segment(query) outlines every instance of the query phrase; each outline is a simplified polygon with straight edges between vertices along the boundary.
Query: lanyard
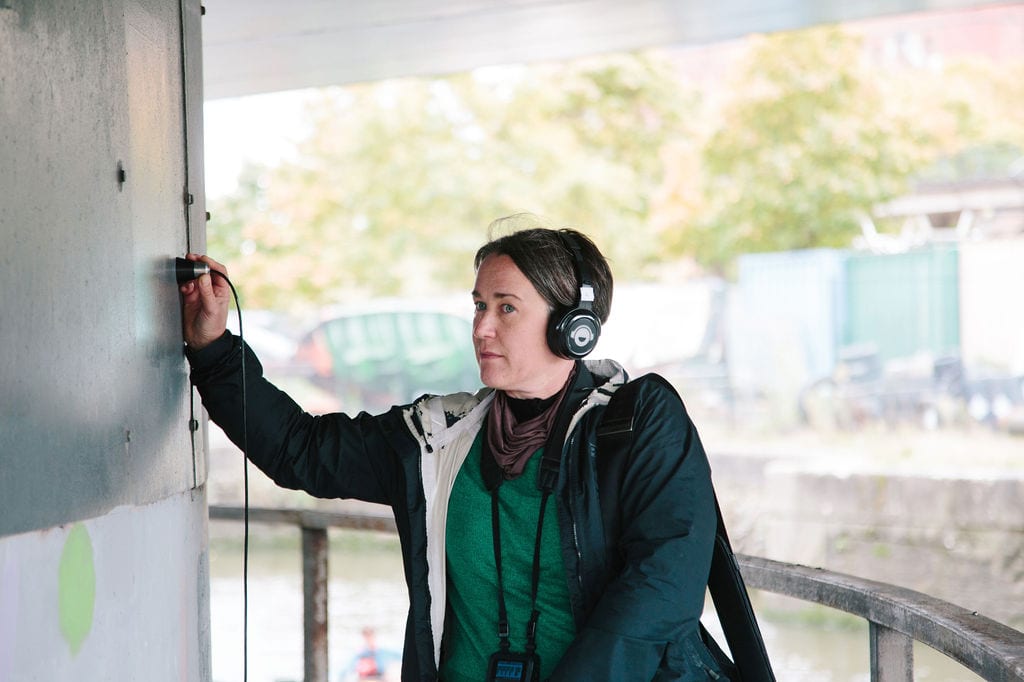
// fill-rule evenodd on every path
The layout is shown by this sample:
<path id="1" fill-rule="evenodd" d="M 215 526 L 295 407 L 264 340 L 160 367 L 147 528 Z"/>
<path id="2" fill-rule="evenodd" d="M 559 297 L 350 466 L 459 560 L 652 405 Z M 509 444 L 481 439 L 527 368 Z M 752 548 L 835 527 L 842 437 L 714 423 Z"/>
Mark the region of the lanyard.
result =
<path id="1" fill-rule="evenodd" d="M 537 486 L 542 492 L 533 557 L 531 592 L 531 616 L 527 625 L 527 653 L 533 653 L 536 648 L 536 631 L 539 614 L 537 606 L 540 572 L 540 556 L 544 516 L 548 498 L 558 483 L 561 451 L 560 444 L 564 436 L 568 412 L 564 409 L 570 396 L 566 396 L 565 404 L 549 435 L 545 445 L 538 475 Z M 498 602 L 499 612 L 498 633 L 502 651 L 510 651 L 509 626 L 505 598 L 501 554 L 499 511 L 499 490 L 504 479 L 501 471 L 489 448 L 487 438 L 483 437 L 481 456 L 481 471 L 485 486 L 491 492 L 492 526 L 493 546 L 498 585 Z M 485 428 L 491 428 L 489 419 Z"/>
<path id="2" fill-rule="evenodd" d="M 498 632 L 501 650 L 506 651 L 510 650 L 509 629 L 508 616 L 505 603 L 501 553 L 499 513 L 499 485 L 491 489 L 492 529 L 494 554 L 498 585 L 498 603 L 499 611 Z M 526 649 L 527 653 L 533 653 L 536 648 L 536 630 L 539 613 L 536 605 L 539 587 L 541 542 L 545 510 L 550 491 L 544 490 L 541 500 L 533 558 L 531 593 L 531 616 L 527 625 L 527 640 Z"/>
<path id="3" fill-rule="evenodd" d="M 499 493 L 503 478 L 502 473 L 488 446 L 486 438 L 484 438 L 481 454 L 481 471 L 485 485 L 491 495 L 491 506 L 493 547 L 498 586 L 498 634 L 502 651 L 510 651 L 509 626 L 505 597 L 501 552 L 501 544 L 499 510 Z M 539 614 L 537 607 L 540 572 L 540 556 L 544 518 L 547 501 L 557 479 L 559 464 L 558 459 L 550 456 L 551 445 L 550 441 L 545 447 L 538 480 L 538 486 L 542 492 L 533 557 L 531 589 L 531 616 L 527 625 L 527 653 L 533 653 L 536 648 L 536 631 Z"/>

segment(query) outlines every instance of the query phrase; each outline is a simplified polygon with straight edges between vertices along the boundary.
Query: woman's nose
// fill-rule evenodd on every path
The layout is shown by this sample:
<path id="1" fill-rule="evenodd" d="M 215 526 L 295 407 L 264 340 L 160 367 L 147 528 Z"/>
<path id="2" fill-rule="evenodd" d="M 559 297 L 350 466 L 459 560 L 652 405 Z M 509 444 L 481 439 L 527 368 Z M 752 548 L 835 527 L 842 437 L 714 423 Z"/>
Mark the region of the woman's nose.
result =
<path id="1" fill-rule="evenodd" d="M 473 336 L 476 338 L 487 338 L 493 335 L 494 327 L 491 316 L 486 312 L 479 312 L 473 322 Z"/>

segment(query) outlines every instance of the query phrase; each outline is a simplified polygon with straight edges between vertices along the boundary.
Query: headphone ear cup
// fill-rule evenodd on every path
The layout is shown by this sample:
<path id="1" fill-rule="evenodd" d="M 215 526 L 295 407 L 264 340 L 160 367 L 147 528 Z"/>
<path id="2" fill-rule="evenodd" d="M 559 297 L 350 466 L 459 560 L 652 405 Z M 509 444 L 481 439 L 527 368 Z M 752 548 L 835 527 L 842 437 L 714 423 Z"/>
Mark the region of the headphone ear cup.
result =
<path id="1" fill-rule="evenodd" d="M 581 308 L 574 308 L 560 316 L 552 316 L 548 329 L 548 344 L 551 350 L 558 356 L 570 359 L 581 359 L 593 351 L 601 332 L 601 321 L 592 311 Z"/>

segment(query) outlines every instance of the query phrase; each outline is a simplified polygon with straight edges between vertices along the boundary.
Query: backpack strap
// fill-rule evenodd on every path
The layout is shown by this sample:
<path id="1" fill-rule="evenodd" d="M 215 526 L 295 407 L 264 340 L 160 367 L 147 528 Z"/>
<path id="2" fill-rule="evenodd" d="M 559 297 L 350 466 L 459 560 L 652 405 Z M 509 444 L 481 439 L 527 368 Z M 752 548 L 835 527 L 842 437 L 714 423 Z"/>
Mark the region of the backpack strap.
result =
<path id="1" fill-rule="evenodd" d="M 735 662 L 733 666 L 738 677 L 735 682 L 775 682 L 775 678 L 746 588 L 728 538 L 716 494 L 715 505 L 717 524 L 708 587 L 727 642 Z M 610 480 L 621 483 L 633 437 L 636 397 L 640 381 L 645 378 L 655 378 L 670 388 L 669 384 L 656 375 L 646 375 L 620 386 L 612 395 L 597 427 L 597 451 Z M 728 659 L 701 625 L 701 635 L 716 657 L 728 665 Z"/>
<path id="2" fill-rule="evenodd" d="M 728 538 L 716 495 L 715 500 L 717 526 L 708 585 L 720 622 L 742 682 L 776 682 L 773 671 L 743 578 Z"/>

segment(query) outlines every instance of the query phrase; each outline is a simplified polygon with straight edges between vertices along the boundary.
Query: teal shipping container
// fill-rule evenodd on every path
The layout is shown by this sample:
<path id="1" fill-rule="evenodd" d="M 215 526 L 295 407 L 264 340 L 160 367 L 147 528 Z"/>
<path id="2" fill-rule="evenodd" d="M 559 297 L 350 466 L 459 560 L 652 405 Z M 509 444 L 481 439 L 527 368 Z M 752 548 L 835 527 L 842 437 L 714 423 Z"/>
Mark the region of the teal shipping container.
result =
<path id="1" fill-rule="evenodd" d="M 939 356 L 958 353 L 960 348 L 959 293 L 959 261 L 957 247 L 950 245 L 937 245 L 918 250 L 895 254 L 851 254 L 846 261 L 845 327 L 842 339 L 844 345 L 870 347 L 876 350 L 881 362 L 923 354 Z"/>
<path id="2" fill-rule="evenodd" d="M 805 250 L 741 255 L 738 260 L 738 279 L 730 298 L 727 322 L 727 352 L 731 381 L 740 392 L 767 393 L 779 398 L 792 398 L 792 405 L 801 387 L 818 378 L 832 373 L 844 323 L 845 262 L 848 252 L 831 249 Z"/>

